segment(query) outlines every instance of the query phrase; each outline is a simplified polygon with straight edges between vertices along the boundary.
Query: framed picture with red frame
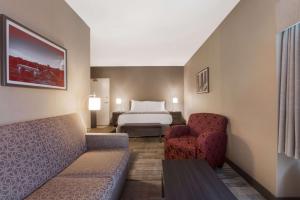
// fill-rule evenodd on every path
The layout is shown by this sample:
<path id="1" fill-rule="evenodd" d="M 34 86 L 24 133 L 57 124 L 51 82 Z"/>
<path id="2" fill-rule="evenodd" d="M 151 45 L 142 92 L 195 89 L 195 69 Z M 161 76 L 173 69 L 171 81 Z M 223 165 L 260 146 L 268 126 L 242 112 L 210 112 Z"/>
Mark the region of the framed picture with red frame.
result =
<path id="1" fill-rule="evenodd" d="M 1 42 L 0 51 L 2 85 L 7 86 L 36 87 L 43 88 L 67 90 L 67 50 L 28 28 L 9 18 L 4 15 L 0 15 L 0 22 L 1 28 L 0 32 Z"/>

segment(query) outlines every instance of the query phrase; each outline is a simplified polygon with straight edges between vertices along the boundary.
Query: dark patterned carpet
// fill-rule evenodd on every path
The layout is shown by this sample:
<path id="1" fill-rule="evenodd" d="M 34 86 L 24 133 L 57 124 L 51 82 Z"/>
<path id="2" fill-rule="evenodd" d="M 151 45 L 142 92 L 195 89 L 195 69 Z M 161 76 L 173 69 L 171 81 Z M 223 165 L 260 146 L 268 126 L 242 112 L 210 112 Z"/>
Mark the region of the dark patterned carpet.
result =
<path id="1" fill-rule="evenodd" d="M 130 138 L 130 148 L 132 152 L 132 157 L 130 165 L 130 170 L 126 184 L 122 196 L 121 200 L 161 200 L 161 184 L 162 166 L 161 161 L 164 157 L 163 150 L 163 143 L 160 143 L 159 138 Z M 239 200 L 262 200 L 265 199 L 242 178 L 226 164 L 225 164 L 223 168 L 216 171 L 217 174 Z"/>

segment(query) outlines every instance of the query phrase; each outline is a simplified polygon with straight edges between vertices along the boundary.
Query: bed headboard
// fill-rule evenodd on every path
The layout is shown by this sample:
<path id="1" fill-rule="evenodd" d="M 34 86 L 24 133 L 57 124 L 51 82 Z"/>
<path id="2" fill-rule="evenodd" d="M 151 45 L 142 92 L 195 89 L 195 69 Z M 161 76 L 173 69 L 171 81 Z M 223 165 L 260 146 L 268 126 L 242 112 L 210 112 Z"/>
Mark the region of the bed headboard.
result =
<path id="1" fill-rule="evenodd" d="M 163 111 L 166 110 L 166 101 L 164 100 L 152 100 L 146 99 L 148 100 L 130 100 L 129 104 L 129 110 L 136 109 L 141 109 L 145 111 L 151 111 L 153 110 L 155 112 L 159 111 Z M 132 106 L 135 106 L 135 108 L 132 108 Z M 131 104 L 134 103 L 134 105 Z"/>

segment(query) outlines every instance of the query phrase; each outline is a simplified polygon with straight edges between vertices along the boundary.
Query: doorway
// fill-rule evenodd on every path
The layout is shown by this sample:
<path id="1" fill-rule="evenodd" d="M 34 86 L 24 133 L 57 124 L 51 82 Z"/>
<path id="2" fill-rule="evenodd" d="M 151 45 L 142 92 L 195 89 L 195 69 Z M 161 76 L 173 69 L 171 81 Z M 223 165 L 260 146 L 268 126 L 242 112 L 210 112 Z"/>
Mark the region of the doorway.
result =
<path id="1" fill-rule="evenodd" d="M 101 99 L 101 108 L 98 112 L 97 110 L 97 126 L 105 126 L 109 125 L 110 119 L 110 112 L 109 114 L 110 108 L 109 110 L 110 106 L 110 79 L 108 78 L 99 78 L 95 79 L 92 79 L 91 82 L 91 94 L 95 93 L 97 97 L 100 97 Z"/>

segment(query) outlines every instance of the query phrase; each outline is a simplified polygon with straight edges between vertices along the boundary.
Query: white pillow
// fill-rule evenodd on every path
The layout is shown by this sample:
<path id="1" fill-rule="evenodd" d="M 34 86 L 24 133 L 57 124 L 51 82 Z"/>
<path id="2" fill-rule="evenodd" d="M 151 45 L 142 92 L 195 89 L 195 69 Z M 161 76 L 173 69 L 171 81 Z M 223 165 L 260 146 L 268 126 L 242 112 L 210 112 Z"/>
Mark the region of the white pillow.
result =
<path id="1" fill-rule="evenodd" d="M 131 100 L 131 112 L 162 112 L 166 111 L 165 108 L 165 101 L 139 101 Z"/>

